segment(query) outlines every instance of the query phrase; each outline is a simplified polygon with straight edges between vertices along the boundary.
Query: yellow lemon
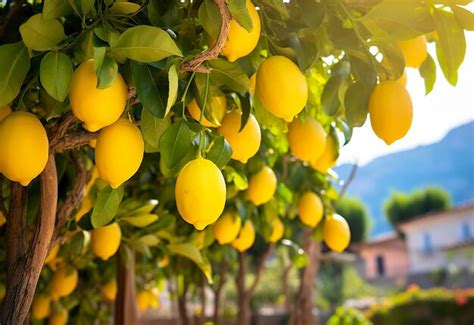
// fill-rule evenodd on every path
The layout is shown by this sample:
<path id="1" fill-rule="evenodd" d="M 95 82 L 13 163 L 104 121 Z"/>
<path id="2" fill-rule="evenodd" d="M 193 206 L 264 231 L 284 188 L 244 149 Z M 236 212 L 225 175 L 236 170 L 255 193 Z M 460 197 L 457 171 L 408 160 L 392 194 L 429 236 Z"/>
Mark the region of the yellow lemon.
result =
<path id="1" fill-rule="evenodd" d="M 264 166 L 260 171 L 250 177 L 246 194 L 247 198 L 253 203 L 257 206 L 269 202 L 273 197 L 276 190 L 277 184 L 277 179 L 275 174 L 273 170 L 268 166 Z"/>
<path id="2" fill-rule="evenodd" d="M 0 213 L 0 227 L 2 227 L 6 222 L 7 221 L 5 216 L 1 210 Z"/>
<path id="3" fill-rule="evenodd" d="M 8 180 L 19 182 L 21 185 L 26 186 L 43 171 L 47 163 L 49 151 L 49 141 L 44 127 L 34 114 L 20 111 L 11 113 L 1 122 L 0 129 L 0 169 Z"/>
<path id="4" fill-rule="evenodd" d="M 341 216 L 336 214 L 335 215 L 327 217 L 324 223 L 323 230 L 323 238 L 326 245 L 332 250 L 338 252 L 342 252 L 349 244 L 351 235 L 349 226 L 345 219 Z"/>
<path id="5" fill-rule="evenodd" d="M 322 155 L 318 160 L 311 162 L 311 167 L 325 174 L 331 168 L 335 165 L 338 157 L 338 142 L 333 136 L 329 135 L 327 136 L 326 145 L 324 151 Z"/>
<path id="6" fill-rule="evenodd" d="M 0 107 L 0 121 L 2 121 L 5 117 L 11 113 L 11 109 L 9 105 L 5 105 L 7 106 Z"/>
<path id="7" fill-rule="evenodd" d="M 62 308 L 58 311 L 57 311 L 50 316 L 49 321 L 49 325 L 66 325 L 68 321 L 68 312 L 66 309 Z"/>
<path id="8" fill-rule="evenodd" d="M 312 192 L 305 192 L 300 198 L 298 204 L 298 209 L 299 217 L 302 223 L 310 227 L 314 228 L 321 220 L 323 216 L 324 209 L 323 208 L 323 204 L 319 196 Z"/>
<path id="9" fill-rule="evenodd" d="M 231 158 L 245 163 L 259 151 L 261 139 L 261 133 L 259 125 L 255 118 L 251 113 L 244 128 L 239 132 L 241 124 L 241 113 L 236 111 L 232 111 L 225 115 L 221 126 L 218 130 L 219 133 L 224 136 L 229 143 L 233 151 Z"/>
<path id="10" fill-rule="evenodd" d="M 408 67 L 419 68 L 428 55 L 427 48 L 426 39 L 424 35 L 419 36 L 413 39 L 401 41 L 399 42 L 399 46 L 403 54 L 405 61 L 405 66 Z"/>
<path id="11" fill-rule="evenodd" d="M 148 292 L 146 291 L 142 291 L 138 293 L 136 297 L 136 304 L 138 308 L 139 311 L 145 311 L 149 308 L 150 304 L 150 296 Z"/>
<path id="12" fill-rule="evenodd" d="M 222 94 L 221 96 L 212 96 L 210 103 L 206 104 L 210 106 L 210 110 L 208 106 L 205 111 L 210 111 L 212 116 L 216 121 L 211 122 L 203 115 L 200 123 L 204 126 L 209 127 L 218 127 L 224 116 L 226 111 L 227 105 L 226 97 Z M 188 112 L 194 120 L 199 121 L 201 113 L 201 109 L 197 103 L 196 99 L 193 99 L 187 107 Z"/>
<path id="13" fill-rule="evenodd" d="M 281 118 L 288 122 L 292 121 L 295 115 L 302 111 L 306 104 L 308 97 L 308 86 L 304 75 L 295 63 L 283 56 L 271 56 L 261 63 L 257 72 L 256 83 L 256 94 L 262 102 L 268 111 L 276 116 Z"/>
<path id="14" fill-rule="evenodd" d="M 320 123 L 312 117 L 308 116 L 303 123 L 298 119 L 293 120 L 288 127 L 288 137 L 290 149 L 294 156 L 303 161 L 312 162 L 318 160 L 322 155 L 326 146 L 326 133 Z"/>
<path id="15" fill-rule="evenodd" d="M 389 145 L 395 141 L 404 137 L 410 128 L 412 121 L 413 112 L 411 99 L 409 94 L 405 88 L 397 82 L 388 80 L 380 82 L 371 93 L 369 101 L 369 111 L 371 124 L 372 128 L 378 137 L 385 141 Z"/>
<path id="16" fill-rule="evenodd" d="M 128 89 L 122 76 L 118 73 L 115 81 L 108 88 L 102 89 L 97 89 L 97 78 L 93 60 L 89 60 L 82 63 L 74 72 L 69 93 L 69 98 L 72 110 L 75 116 L 84 123 L 86 129 L 92 132 L 95 132 L 104 127 L 112 124 L 118 120 L 122 114 L 126 106 L 128 95 Z"/>
<path id="17" fill-rule="evenodd" d="M 255 240 L 255 232 L 253 224 L 250 220 L 246 220 L 244 224 L 241 229 L 238 237 L 232 241 L 232 246 L 240 252 L 243 252 L 250 248 L 253 244 Z"/>
<path id="18" fill-rule="evenodd" d="M 116 296 L 117 292 L 117 283 L 115 279 L 113 279 L 106 283 L 101 287 L 101 292 L 104 297 L 108 300 L 111 301 L 115 301 Z"/>
<path id="19" fill-rule="evenodd" d="M 213 232 L 214 236 L 218 242 L 222 245 L 230 243 L 238 236 L 241 226 L 241 218 L 236 214 L 229 211 L 226 211 L 217 221 L 213 226 Z"/>
<path id="20" fill-rule="evenodd" d="M 77 286 L 78 278 L 78 273 L 76 269 L 67 268 L 66 266 L 61 266 L 53 275 L 51 282 L 51 288 L 52 294 L 55 299 L 67 296 L 71 294 Z"/>
<path id="21" fill-rule="evenodd" d="M 399 79 L 395 80 L 402 85 L 404 87 L 406 87 L 407 83 L 407 75 L 406 70 L 404 70 L 403 74 Z"/>
<path id="22" fill-rule="evenodd" d="M 75 220 L 78 221 L 86 214 L 92 209 L 93 205 L 90 197 L 89 196 L 85 196 L 78 211 L 77 212 L 74 217 Z"/>
<path id="23" fill-rule="evenodd" d="M 60 244 L 55 244 L 51 249 L 48 254 L 45 260 L 44 264 L 47 264 L 52 262 L 56 257 L 58 253 L 60 248 Z"/>
<path id="24" fill-rule="evenodd" d="M 118 224 L 115 222 L 109 225 L 91 230 L 91 239 L 92 249 L 95 255 L 103 260 L 107 260 L 117 252 L 119 248 L 121 241 L 122 235 L 121 230 Z"/>
<path id="25" fill-rule="evenodd" d="M 190 161 L 182 168 L 177 177 L 175 191 L 175 196 L 177 208 L 182 218 L 187 222 L 194 225 L 197 230 L 203 230 L 206 226 L 215 222 L 222 213 L 226 199 L 226 186 L 224 178 L 220 170 L 212 161 L 200 157 Z"/>
<path id="26" fill-rule="evenodd" d="M 131 122 L 126 119 L 119 119 L 117 122 L 101 130 L 98 137 L 95 152 L 95 157 L 96 165 L 100 178 L 109 183 L 112 188 L 117 188 L 122 184 L 129 179 L 136 173 L 140 166 L 144 155 L 144 142 L 140 130 Z"/>
<path id="27" fill-rule="evenodd" d="M 251 53 L 255 48 L 259 40 L 261 28 L 259 15 L 255 7 L 250 0 L 246 0 L 246 6 L 252 22 L 253 27 L 250 32 L 243 27 L 234 19 L 231 20 L 229 26 L 228 38 L 221 51 L 221 54 L 225 56 L 231 62 L 232 62 Z"/>
<path id="28" fill-rule="evenodd" d="M 46 318 L 50 315 L 50 310 L 51 298 L 48 296 L 44 294 L 38 294 L 34 299 L 32 305 L 31 314 L 32 318 L 36 319 L 37 320 L 42 320 Z"/>
<path id="29" fill-rule="evenodd" d="M 157 259 L 157 263 L 159 267 L 163 268 L 169 265 L 169 257 L 166 255 L 165 255 L 162 257 Z"/>
<path id="30" fill-rule="evenodd" d="M 272 222 L 272 233 L 269 239 L 270 244 L 271 243 L 275 243 L 281 239 L 284 233 L 284 226 L 281 220 L 277 217 L 278 218 L 274 218 Z"/>

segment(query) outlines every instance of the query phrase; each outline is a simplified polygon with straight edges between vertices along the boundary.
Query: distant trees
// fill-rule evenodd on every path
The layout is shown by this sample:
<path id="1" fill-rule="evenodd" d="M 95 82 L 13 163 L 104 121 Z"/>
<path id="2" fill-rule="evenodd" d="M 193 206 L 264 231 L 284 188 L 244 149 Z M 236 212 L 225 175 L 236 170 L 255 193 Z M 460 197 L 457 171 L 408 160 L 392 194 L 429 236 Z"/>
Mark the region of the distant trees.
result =
<path id="1" fill-rule="evenodd" d="M 402 222 L 407 221 L 416 217 L 430 212 L 441 211 L 451 208 L 451 200 L 449 194 L 443 189 L 436 187 L 428 187 L 421 190 L 417 190 L 407 194 L 399 192 L 393 193 L 389 199 L 385 202 L 384 207 L 385 215 L 389 222 L 394 226 Z"/>
<path id="2" fill-rule="evenodd" d="M 362 242 L 367 239 L 371 224 L 370 221 L 366 206 L 359 200 L 355 199 L 356 198 L 342 197 L 336 204 L 336 212 L 342 216 L 346 219 L 349 225 L 351 232 L 351 243 L 357 243 Z"/>

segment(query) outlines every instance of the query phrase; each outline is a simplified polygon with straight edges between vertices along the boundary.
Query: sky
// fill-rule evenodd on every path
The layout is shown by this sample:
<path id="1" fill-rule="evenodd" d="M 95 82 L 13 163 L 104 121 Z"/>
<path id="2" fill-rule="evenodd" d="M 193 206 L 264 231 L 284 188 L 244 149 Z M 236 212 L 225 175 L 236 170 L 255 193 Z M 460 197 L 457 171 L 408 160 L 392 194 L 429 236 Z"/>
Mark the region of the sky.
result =
<path id="1" fill-rule="evenodd" d="M 441 70 L 437 66 L 437 79 L 433 91 L 425 97 L 424 81 L 417 70 L 411 68 L 407 69 L 408 82 L 407 87 L 412 99 L 414 112 L 412 126 L 405 137 L 388 146 L 374 134 L 371 128 L 369 118 L 361 128 L 355 128 L 350 143 L 343 148 L 337 164 L 346 163 L 357 163 L 361 166 L 366 164 L 378 157 L 392 153 L 413 148 L 422 145 L 430 144 L 441 140 L 451 129 L 474 120 L 474 32 L 466 33 L 467 50 L 464 61 L 458 72 L 458 82 L 456 87 L 451 86 L 444 78 Z M 433 44 L 428 44 L 428 52 L 436 59 L 436 52 Z M 466 139 L 466 141 L 474 141 L 474 139 Z"/>

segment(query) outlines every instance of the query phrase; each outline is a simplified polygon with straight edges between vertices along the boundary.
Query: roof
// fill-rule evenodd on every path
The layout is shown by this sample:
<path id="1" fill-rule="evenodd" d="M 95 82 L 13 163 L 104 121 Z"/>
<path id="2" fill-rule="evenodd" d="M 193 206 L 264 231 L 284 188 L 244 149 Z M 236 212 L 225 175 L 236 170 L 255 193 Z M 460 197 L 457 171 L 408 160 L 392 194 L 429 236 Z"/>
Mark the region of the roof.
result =
<path id="1" fill-rule="evenodd" d="M 366 242 L 354 244 L 351 244 L 351 247 L 357 251 L 358 250 L 365 247 L 373 246 L 377 246 L 391 243 L 397 241 L 402 241 L 404 240 L 400 238 L 397 233 L 393 232 L 389 232 L 380 235 Z"/>

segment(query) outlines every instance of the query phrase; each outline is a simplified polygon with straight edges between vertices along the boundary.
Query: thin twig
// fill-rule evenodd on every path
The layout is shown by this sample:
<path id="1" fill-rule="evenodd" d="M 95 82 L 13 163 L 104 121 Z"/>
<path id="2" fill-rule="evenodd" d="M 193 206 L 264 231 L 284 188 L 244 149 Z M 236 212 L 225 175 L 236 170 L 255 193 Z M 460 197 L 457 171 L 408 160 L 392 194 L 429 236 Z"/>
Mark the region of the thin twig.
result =
<path id="1" fill-rule="evenodd" d="M 56 143 L 55 146 L 52 146 L 52 151 L 57 152 L 76 149 L 82 146 L 89 144 L 89 142 L 97 137 L 99 133 L 93 133 L 87 132 L 81 131 L 83 132 L 78 132 L 71 134 L 67 134 Z"/>
<path id="2" fill-rule="evenodd" d="M 355 177 L 358 168 L 358 164 L 356 162 L 352 167 L 351 172 L 347 180 L 345 181 L 343 186 L 339 194 L 339 199 L 341 199 L 345 194 L 349 186 Z"/>
<path id="3" fill-rule="evenodd" d="M 246 290 L 246 294 L 247 296 L 251 296 L 255 290 L 258 284 L 267 258 L 271 253 L 273 251 L 274 245 L 273 243 L 269 245 L 265 251 L 260 257 L 258 263 L 257 269 L 256 271 L 254 280 L 251 286 Z"/>

